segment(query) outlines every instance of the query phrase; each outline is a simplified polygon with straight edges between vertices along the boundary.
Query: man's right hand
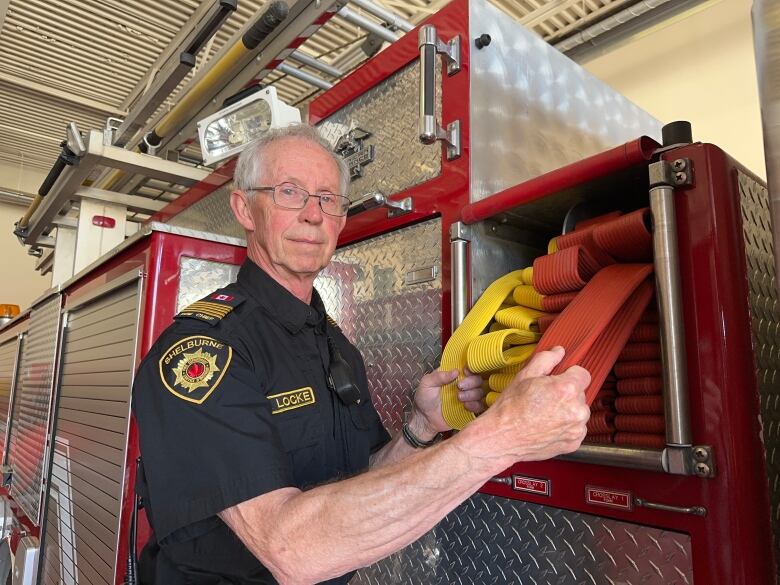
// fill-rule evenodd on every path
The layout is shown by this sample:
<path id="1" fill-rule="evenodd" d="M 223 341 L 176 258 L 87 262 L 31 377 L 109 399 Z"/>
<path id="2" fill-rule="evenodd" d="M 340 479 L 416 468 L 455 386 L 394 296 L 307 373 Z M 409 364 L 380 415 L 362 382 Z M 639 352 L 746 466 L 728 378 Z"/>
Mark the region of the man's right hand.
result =
<path id="1" fill-rule="evenodd" d="M 586 434 L 586 424 L 590 416 L 590 410 L 585 400 L 585 392 L 591 378 L 587 370 L 578 366 L 571 367 L 560 375 L 550 375 L 551 370 L 563 359 L 565 351 L 561 346 L 536 354 L 518 374 L 490 408 L 461 432 L 467 451 L 499 471 L 518 461 L 542 460 L 573 451 L 579 447 Z"/>

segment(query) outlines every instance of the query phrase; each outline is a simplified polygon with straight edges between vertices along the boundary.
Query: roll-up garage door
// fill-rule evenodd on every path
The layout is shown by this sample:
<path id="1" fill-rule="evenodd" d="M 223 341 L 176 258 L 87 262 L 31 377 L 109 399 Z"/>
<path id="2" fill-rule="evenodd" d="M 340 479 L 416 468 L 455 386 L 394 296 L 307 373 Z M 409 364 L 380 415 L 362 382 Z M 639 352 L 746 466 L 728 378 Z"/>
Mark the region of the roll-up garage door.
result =
<path id="1" fill-rule="evenodd" d="M 129 407 L 137 334 L 139 287 L 137 273 L 135 277 L 87 302 L 67 311 L 67 324 L 64 335 L 61 380 L 55 417 L 51 472 L 46 501 L 40 585 L 114 585 L 128 426 Z"/>
<path id="2" fill-rule="evenodd" d="M 42 489 L 46 468 L 47 437 L 56 370 L 61 311 L 61 296 L 57 294 L 36 306 L 31 311 L 30 324 L 21 361 L 21 367 L 18 374 L 19 379 L 12 411 L 8 461 L 13 473 L 10 495 L 34 524 L 39 525 Z"/>

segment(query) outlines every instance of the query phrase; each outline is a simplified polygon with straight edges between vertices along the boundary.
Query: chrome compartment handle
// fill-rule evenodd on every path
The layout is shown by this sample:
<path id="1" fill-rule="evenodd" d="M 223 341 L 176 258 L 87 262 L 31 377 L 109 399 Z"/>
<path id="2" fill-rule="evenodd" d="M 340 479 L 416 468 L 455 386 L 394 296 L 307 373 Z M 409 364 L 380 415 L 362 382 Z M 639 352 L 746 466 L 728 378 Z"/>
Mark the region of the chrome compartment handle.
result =
<path id="1" fill-rule="evenodd" d="M 459 119 L 447 125 L 446 129 L 438 125 L 436 117 L 435 99 L 436 59 L 437 54 L 443 55 L 447 62 L 447 72 L 449 76 L 459 72 L 461 67 L 460 50 L 460 37 L 456 36 L 447 43 L 441 40 L 436 29 L 433 25 L 424 25 L 419 30 L 420 68 L 420 111 L 419 134 L 420 141 L 424 144 L 433 144 L 438 140 L 444 141 L 447 146 L 447 159 L 452 160 L 458 158 L 461 152 Z"/>

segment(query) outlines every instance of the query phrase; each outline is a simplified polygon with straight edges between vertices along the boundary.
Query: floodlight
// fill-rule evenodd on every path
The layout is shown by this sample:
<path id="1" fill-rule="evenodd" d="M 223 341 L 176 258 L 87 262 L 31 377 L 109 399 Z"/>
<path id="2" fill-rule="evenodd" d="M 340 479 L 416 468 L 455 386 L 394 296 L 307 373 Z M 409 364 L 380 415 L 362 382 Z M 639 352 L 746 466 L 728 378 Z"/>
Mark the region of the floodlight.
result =
<path id="1" fill-rule="evenodd" d="M 300 110 L 279 100 L 275 87 L 267 87 L 222 109 L 218 112 L 198 122 L 198 132 L 204 163 L 209 165 L 239 153 L 249 143 L 271 129 L 282 127 L 301 122 Z"/>

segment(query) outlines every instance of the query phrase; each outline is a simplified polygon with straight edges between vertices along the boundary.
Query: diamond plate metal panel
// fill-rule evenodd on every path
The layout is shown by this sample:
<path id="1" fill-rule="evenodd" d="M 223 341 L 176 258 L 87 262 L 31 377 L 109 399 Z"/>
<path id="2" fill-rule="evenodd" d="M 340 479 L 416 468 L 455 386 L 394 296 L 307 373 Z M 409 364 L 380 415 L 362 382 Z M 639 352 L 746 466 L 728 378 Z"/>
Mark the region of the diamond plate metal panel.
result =
<path id="1" fill-rule="evenodd" d="M 553 48 L 541 38 L 518 23 L 505 17 L 504 13 L 484 0 L 470 0 L 470 39 L 488 33 L 494 41 L 484 50 L 470 50 L 470 105 L 472 201 L 477 201 L 506 188 L 643 135 L 660 140 L 661 123 Z"/>
<path id="2" fill-rule="evenodd" d="M 421 376 L 437 367 L 441 352 L 441 221 L 436 219 L 340 249 L 314 283 L 321 296 L 329 314 L 338 322 L 345 334 L 360 350 L 365 360 L 372 399 L 385 427 L 392 433 L 400 430 L 403 412 L 409 405 L 409 391 L 417 385 Z M 406 284 L 411 280 L 419 280 L 414 284 Z"/>
<path id="3" fill-rule="evenodd" d="M 229 196 L 232 190 L 232 184 L 228 184 L 214 191 L 207 196 L 193 204 L 170 220 L 168 224 L 173 226 L 243 239 L 245 238 L 245 231 L 235 219 L 229 204 Z"/>
<path id="4" fill-rule="evenodd" d="M 372 134 L 364 142 L 365 147 L 372 145 L 375 150 L 375 160 L 363 168 L 363 176 L 352 181 L 348 193 L 350 199 L 355 200 L 370 192 L 379 191 L 387 195 L 391 195 L 438 176 L 441 171 L 441 146 L 437 144 L 426 146 L 419 142 L 419 62 L 415 61 L 359 97 L 352 102 L 318 124 L 321 133 L 335 147 L 339 139 L 357 127 Z M 441 66 L 437 62 L 436 89 L 436 111 L 441 112 Z"/>
<path id="5" fill-rule="evenodd" d="M 235 282 L 240 266 L 221 262 L 211 261 L 188 257 L 182 257 L 180 263 L 180 278 L 177 299 L 176 311 L 178 312 L 190 304 L 202 298 L 213 291 L 226 285 Z"/>
<path id="6" fill-rule="evenodd" d="M 763 436 L 769 480 L 775 550 L 780 550 L 780 307 L 778 303 L 769 194 L 767 188 L 744 173 L 738 173 L 745 250 L 748 273 L 752 333 L 759 387 Z"/>
<path id="7" fill-rule="evenodd" d="M 448 515 L 433 530 L 405 549 L 370 567 L 363 569 L 350 581 L 350 585 L 420 585 L 586 585 L 689 585 L 693 583 L 690 536 L 536 504 L 480 494 L 476 494 Z"/>
<path id="8" fill-rule="evenodd" d="M 9 445 L 8 462 L 13 470 L 13 475 L 10 494 L 27 516 L 38 526 L 44 477 L 47 464 L 47 451 L 46 444 L 57 363 L 57 351 L 60 334 L 61 296 L 57 294 L 32 309 L 29 329 L 21 359 L 20 384 L 13 404 L 11 436 Z"/>

